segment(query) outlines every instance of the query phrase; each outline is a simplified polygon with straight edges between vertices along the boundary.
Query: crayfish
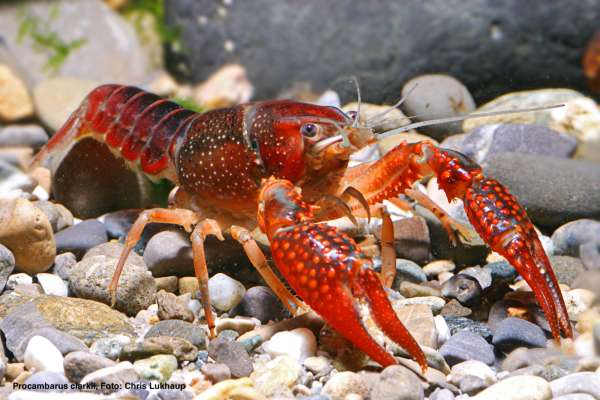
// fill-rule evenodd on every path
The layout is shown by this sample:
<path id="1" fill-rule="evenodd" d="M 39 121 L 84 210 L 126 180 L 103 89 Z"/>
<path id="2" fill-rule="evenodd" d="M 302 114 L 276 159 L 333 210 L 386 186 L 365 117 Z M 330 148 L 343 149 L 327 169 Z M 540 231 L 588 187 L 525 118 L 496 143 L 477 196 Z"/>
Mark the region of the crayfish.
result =
<path id="1" fill-rule="evenodd" d="M 515 198 L 498 182 L 483 175 L 481 167 L 460 153 L 435 146 L 432 142 L 402 143 L 385 154 L 381 159 L 349 167 L 349 155 L 378 140 L 372 129 L 359 125 L 356 118 L 336 108 L 283 100 L 255 102 L 198 114 L 136 87 L 105 85 L 94 89 L 36 157 L 34 163 L 51 160 L 57 163 L 77 140 L 88 137 L 107 144 L 113 152 L 154 180 L 165 178 L 177 185 L 170 197 L 172 208 L 146 210 L 141 213 L 128 234 L 109 289 L 114 303 L 118 280 L 128 255 L 139 239 L 146 224 L 153 222 L 179 224 L 191 233 L 194 265 L 210 335 L 214 335 L 214 320 L 210 306 L 204 244 L 207 234 L 223 239 L 222 231 L 228 229 L 234 239 L 240 242 L 252 263 L 290 311 L 302 309 L 306 303 L 334 328 L 381 365 L 386 366 L 397 361 L 370 337 L 360 320 L 354 298 L 365 299 L 383 332 L 406 349 L 425 368 L 425 358 L 421 349 L 393 312 L 384 288 L 395 272 L 395 267 L 382 269 L 382 278 L 371 269 L 372 264 L 352 239 L 314 216 L 315 204 L 324 196 L 347 199 L 346 207 L 331 207 L 327 216 L 338 216 L 365 208 L 366 213 L 383 212 L 380 203 L 410 190 L 415 183 L 435 176 L 449 200 L 461 198 L 471 224 L 490 248 L 505 257 L 529 283 L 549 322 L 554 338 L 573 336 L 564 301 L 550 264 L 531 222 Z M 269 237 L 274 263 L 296 293 L 297 298 L 278 279 L 250 232 L 258 225 Z M 301 186 L 303 198 L 293 189 Z M 407 127 L 386 133 L 396 134 Z"/>

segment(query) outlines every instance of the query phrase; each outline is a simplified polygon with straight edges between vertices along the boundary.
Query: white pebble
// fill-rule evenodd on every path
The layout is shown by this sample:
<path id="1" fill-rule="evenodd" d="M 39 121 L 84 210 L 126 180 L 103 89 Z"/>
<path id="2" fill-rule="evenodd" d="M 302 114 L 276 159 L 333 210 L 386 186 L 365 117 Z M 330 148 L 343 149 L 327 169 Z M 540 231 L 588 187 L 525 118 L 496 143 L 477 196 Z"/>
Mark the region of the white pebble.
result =
<path id="1" fill-rule="evenodd" d="M 493 384 L 497 381 L 495 373 L 489 366 L 482 362 L 477 360 L 468 360 L 452 366 L 451 374 L 447 376 L 447 380 L 455 385 L 459 386 L 462 379 L 467 376 L 474 376 L 480 378 L 489 385 Z"/>
<path id="2" fill-rule="evenodd" d="M 236 306 L 242 299 L 245 293 L 245 288 L 242 283 L 222 273 L 219 273 L 210 278 L 208 283 L 210 296 L 212 305 L 219 311 L 226 312 Z"/>
<path id="3" fill-rule="evenodd" d="M 13 274 L 8 277 L 7 284 L 7 288 L 10 289 L 14 289 L 15 286 L 23 284 L 32 284 L 33 280 L 31 276 L 25 273 L 16 273 L 18 274 Z"/>
<path id="4" fill-rule="evenodd" d="M 495 384 L 471 398 L 477 400 L 549 400 L 553 397 L 550 385 L 545 379 L 535 376 L 515 376 L 503 380 Z"/>
<path id="5" fill-rule="evenodd" d="M 50 273 L 39 273 L 35 275 L 37 279 L 46 294 L 50 295 L 63 296 L 63 297 L 68 296 L 68 288 L 64 281 L 58 276 Z"/>
<path id="6" fill-rule="evenodd" d="M 32 194 L 36 196 L 39 200 L 46 201 L 49 199 L 49 195 L 47 191 L 39 185 L 37 186 L 36 186 L 32 193 Z"/>
<path id="7" fill-rule="evenodd" d="M 443 316 L 439 315 L 434 317 L 434 321 L 436 329 L 437 335 L 437 342 L 440 347 L 451 337 L 451 333 L 449 328 Z"/>
<path id="8" fill-rule="evenodd" d="M 35 335 L 28 342 L 24 355 L 24 361 L 26 368 L 30 371 L 49 371 L 64 374 L 63 363 L 63 357 L 61 353 L 54 345 L 54 344 L 44 337 Z"/>
<path id="9" fill-rule="evenodd" d="M 199 300 L 195 299 L 190 299 L 187 304 L 187 308 L 192 312 L 194 316 L 199 316 L 203 310 L 202 304 L 201 304 Z"/>
<path id="10" fill-rule="evenodd" d="M 302 362 L 307 358 L 315 355 L 317 346 L 315 337 L 311 330 L 304 328 L 299 328 L 292 330 L 279 332 L 272 336 L 271 339 L 263 344 L 263 349 L 273 358 L 280 355 L 286 355 L 291 357 L 298 361 Z"/>

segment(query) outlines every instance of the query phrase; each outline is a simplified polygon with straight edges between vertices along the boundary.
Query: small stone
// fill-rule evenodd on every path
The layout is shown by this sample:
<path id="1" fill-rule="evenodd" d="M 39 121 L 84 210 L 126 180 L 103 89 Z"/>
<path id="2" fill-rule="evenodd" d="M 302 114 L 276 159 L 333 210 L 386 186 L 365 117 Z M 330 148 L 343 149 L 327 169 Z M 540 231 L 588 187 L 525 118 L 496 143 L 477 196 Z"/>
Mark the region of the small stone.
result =
<path id="1" fill-rule="evenodd" d="M 401 282 L 406 281 L 419 284 L 427 281 L 427 277 L 419 265 L 410 260 L 400 259 L 396 259 L 396 277 L 392 286 L 395 288 L 399 288 Z"/>
<path id="2" fill-rule="evenodd" d="M 193 260 L 191 249 L 191 244 L 188 235 L 178 230 L 166 230 L 156 234 L 149 240 L 144 253 L 144 260 L 152 274 L 156 277 L 171 275 L 184 276 L 194 274 Z M 181 279 L 192 279 L 187 277 Z M 185 293 L 180 290 L 180 294 Z"/>
<path id="3" fill-rule="evenodd" d="M 158 317 L 162 320 L 176 319 L 191 322 L 194 320 L 194 316 L 187 306 L 187 301 L 178 297 L 171 293 L 168 293 L 164 291 L 161 291 L 156 294 L 156 300 L 158 307 Z"/>
<path id="4" fill-rule="evenodd" d="M 414 304 L 401 307 L 394 307 L 394 310 L 401 321 L 410 332 L 418 343 L 422 346 L 426 346 L 432 348 L 437 348 L 437 336 L 433 314 L 431 310 L 428 306 L 421 304 Z"/>
<path id="5" fill-rule="evenodd" d="M 217 400 L 228 399 L 251 400 L 263 400 L 264 396 L 254 388 L 253 381 L 249 378 L 242 378 L 240 379 L 229 379 L 218 383 L 205 390 L 199 395 L 194 398 L 196 400 Z"/>
<path id="6" fill-rule="evenodd" d="M 8 66 L 1 64 L 0 69 L 0 120 L 4 122 L 12 122 L 33 115 L 33 104 L 26 87 L 24 83 Z"/>
<path id="7" fill-rule="evenodd" d="M 236 306 L 242 299 L 245 293 L 245 288 L 240 282 L 222 273 L 218 273 L 209 279 L 208 286 L 212 305 L 219 311 L 226 312 Z"/>
<path id="8" fill-rule="evenodd" d="M 15 273 L 17 274 L 12 274 L 8 277 L 7 281 L 6 288 L 10 290 L 14 290 L 17 286 L 22 285 L 31 285 L 33 282 L 33 278 L 29 275 L 25 273 Z"/>
<path id="9" fill-rule="evenodd" d="M 476 266 L 478 267 L 471 267 L 461 270 L 460 274 L 466 275 L 471 277 L 477 280 L 481 288 L 481 289 L 485 290 L 489 288 L 492 283 L 492 278 L 490 269 L 486 269 Z"/>
<path id="10" fill-rule="evenodd" d="M 406 367 L 399 365 L 392 365 L 383 370 L 374 384 L 370 392 L 370 398 L 374 399 L 397 400 L 422 400 L 424 397 L 423 387 L 416 375 Z"/>
<path id="11" fill-rule="evenodd" d="M 14 255 L 16 268 L 31 275 L 49 270 L 53 262 L 56 254 L 55 241 L 51 226 L 46 216 L 29 201 L 22 199 L 8 200 L 0 200 L 0 243 L 7 247 Z"/>
<path id="12" fill-rule="evenodd" d="M 238 315 L 250 316 L 259 319 L 264 324 L 270 321 L 277 321 L 287 317 L 289 313 L 285 308 L 277 296 L 273 293 L 271 289 L 265 286 L 254 286 L 246 291 L 241 301 L 236 307 L 231 310 L 229 314 L 233 316 Z"/>
<path id="13" fill-rule="evenodd" d="M 133 363 L 133 366 L 138 375 L 143 379 L 152 380 L 157 380 L 161 382 L 165 382 L 171 377 L 172 373 L 176 370 L 178 365 L 177 360 L 173 355 L 166 355 L 162 354 L 160 355 L 156 355 L 146 359 L 138 360 Z"/>
<path id="14" fill-rule="evenodd" d="M 332 376 L 323 387 L 322 394 L 328 396 L 333 400 L 344 400 L 348 394 L 354 393 L 359 395 L 364 398 L 368 398 L 371 388 L 369 383 L 362 375 L 350 371 L 346 372 L 340 372 Z"/>
<path id="15" fill-rule="evenodd" d="M 298 361 L 290 357 L 282 355 L 275 358 L 263 364 L 258 364 L 250 376 L 256 388 L 265 396 L 270 397 L 292 388 L 299 378 L 302 369 Z"/>
<path id="16" fill-rule="evenodd" d="M 138 217 L 142 210 L 140 209 L 128 209 L 124 210 L 120 210 L 108 213 L 98 218 L 105 226 L 110 239 L 120 239 L 126 237 L 126 236 Z"/>
<path id="17" fill-rule="evenodd" d="M 515 376 L 503 380 L 495 384 L 473 397 L 474 400 L 502 400 L 506 399 L 515 400 L 550 400 L 552 397 L 552 392 L 550 388 L 550 384 L 540 377 L 532 376 Z"/>
<path id="18" fill-rule="evenodd" d="M 63 391 L 69 387 L 69 382 L 66 377 L 62 374 L 56 372 L 50 371 L 41 371 L 33 374 L 25 381 L 25 385 L 40 385 L 39 387 L 44 387 L 44 384 L 46 384 L 51 388 L 47 390 L 41 388 L 41 391 L 55 392 L 59 392 Z"/>
<path id="19" fill-rule="evenodd" d="M 61 353 L 54 345 L 54 344 L 44 337 L 40 336 L 33 336 L 28 343 L 24 355 L 24 363 L 28 370 L 33 371 L 48 371 L 60 374 L 64 374 L 63 363 L 63 357 Z"/>
<path id="20" fill-rule="evenodd" d="M 100 369 L 116 365 L 116 362 L 104 357 L 85 351 L 76 351 L 65 355 L 63 364 L 66 377 L 72 382 L 78 383 L 87 375 Z"/>
<path id="21" fill-rule="evenodd" d="M 74 221 L 73 215 L 63 206 L 59 204 L 48 201 L 37 201 L 32 203 L 43 212 L 47 217 L 52 227 L 54 233 L 65 229 L 73 225 Z"/>
<path id="22" fill-rule="evenodd" d="M 511 317 L 505 319 L 497 325 L 492 342 L 500 351 L 509 352 L 518 347 L 546 347 L 546 336 L 540 327 L 528 321 L 517 318 Z"/>
<path id="23" fill-rule="evenodd" d="M 111 360 L 117 360 L 121 353 L 123 348 L 131 342 L 131 338 L 123 335 L 116 335 L 109 337 L 101 338 L 94 341 L 90 347 L 91 352 L 98 355 Z"/>
<path id="24" fill-rule="evenodd" d="M 466 317 L 472 314 L 472 309 L 462 306 L 457 300 L 453 299 L 446 304 L 441 311 L 441 316 L 454 317 Z"/>
<path id="25" fill-rule="evenodd" d="M 285 331 L 279 332 L 272 336 L 267 342 L 263 343 L 263 349 L 273 358 L 280 355 L 286 355 L 300 362 L 304 361 L 307 357 L 311 357 L 315 355 L 317 348 L 317 344 L 316 339 L 312 331 L 306 328 L 299 328 L 289 331 Z"/>
<path id="26" fill-rule="evenodd" d="M 199 85 L 194 89 L 193 96 L 194 100 L 203 108 L 211 109 L 227 107 L 231 107 L 240 103 L 248 102 L 253 95 L 254 89 L 243 66 L 236 64 L 230 64 L 221 67 L 215 72 L 204 82 Z"/>
<path id="27" fill-rule="evenodd" d="M 193 277 L 183 277 L 178 279 L 178 291 L 181 296 L 188 293 L 191 294 L 192 298 L 196 298 L 196 294 L 199 290 L 199 284 L 197 278 Z"/>
<path id="28" fill-rule="evenodd" d="M 229 368 L 227 365 L 218 363 L 208 363 L 203 365 L 199 370 L 204 374 L 207 379 L 213 383 L 217 383 L 231 378 L 231 373 Z"/>
<path id="29" fill-rule="evenodd" d="M 178 290 L 178 278 L 175 276 L 169 276 L 163 277 L 155 278 L 156 288 L 157 286 L 157 292 L 164 290 L 165 292 L 172 293 L 176 294 Z"/>
<path id="30" fill-rule="evenodd" d="M 552 391 L 552 395 L 556 397 L 569 394 L 578 393 L 583 393 L 591 395 L 596 399 L 600 398 L 600 375 L 593 372 L 578 372 L 555 380 L 550 383 Z"/>
<path id="31" fill-rule="evenodd" d="M 492 340 L 493 334 L 489 327 L 484 323 L 478 321 L 474 321 L 468 318 L 462 317 L 444 317 L 451 331 L 452 335 L 462 331 L 468 331 L 476 334 L 480 336 L 490 343 Z"/>
<path id="32" fill-rule="evenodd" d="M 139 380 L 139 377 L 131 363 L 126 361 L 113 366 L 100 369 L 93 372 L 85 376 L 80 383 L 83 385 L 95 383 L 102 393 L 106 394 L 114 392 L 125 386 L 126 383 L 131 383 Z"/>
<path id="33" fill-rule="evenodd" d="M 426 220 L 422 217 L 417 216 L 393 221 L 394 233 L 394 246 L 398 257 L 411 260 L 415 262 L 420 263 L 427 261 L 430 257 L 430 253 L 431 241 Z M 378 240 L 381 240 L 380 234 L 382 229 L 375 229 L 373 233 Z"/>
<path id="34" fill-rule="evenodd" d="M 62 296 L 68 296 L 68 288 L 64 281 L 58 276 L 53 274 L 47 273 L 36 273 L 36 278 L 42 287 L 45 293 L 49 295 Z"/>
<path id="35" fill-rule="evenodd" d="M 11 251 L 0 243 L 0 293 L 2 293 L 15 267 L 15 259 Z"/>
<path id="36" fill-rule="evenodd" d="M 428 278 L 433 278 L 444 272 L 450 272 L 454 271 L 455 267 L 456 267 L 453 261 L 449 260 L 437 260 L 429 263 L 422 267 L 422 271 L 426 274 Z"/>
<path id="37" fill-rule="evenodd" d="M 11 125 L 0 128 L 0 147 L 28 147 L 38 149 L 45 145 L 48 140 L 48 136 L 45 130 L 41 126 L 33 124 L 25 124 L 21 125 Z"/>
<path id="38" fill-rule="evenodd" d="M 493 347 L 486 342 L 481 336 L 468 331 L 461 331 L 450 338 L 439 350 L 446 361 L 451 366 L 467 360 L 478 360 L 483 362 L 488 365 L 493 365 L 495 358 Z"/>
<path id="39" fill-rule="evenodd" d="M 305 359 L 303 364 L 305 368 L 312 372 L 316 375 L 323 375 L 331 371 L 332 367 L 331 361 L 329 358 L 322 356 L 312 356 L 314 357 L 309 357 Z"/>
<path id="40" fill-rule="evenodd" d="M 410 305 L 416 304 L 420 304 L 428 306 L 434 314 L 439 314 L 443 308 L 445 304 L 445 300 L 439 297 L 435 296 L 424 296 L 422 297 L 414 297 L 403 299 L 396 300 L 392 301 L 394 308 L 399 308 Z"/>
<path id="41" fill-rule="evenodd" d="M 98 83 L 93 81 L 70 77 L 58 77 L 48 79 L 42 82 L 35 87 L 33 93 L 33 97 L 37 113 L 40 119 L 49 127 L 53 130 L 57 131 L 84 99 L 88 93 L 98 86 Z"/>
<path id="42" fill-rule="evenodd" d="M 564 297 L 568 313 L 571 320 L 577 320 L 579 316 L 591 307 L 598 296 L 593 292 L 589 290 L 577 288 L 569 291 Z"/>
<path id="43" fill-rule="evenodd" d="M 402 282 L 400 286 L 399 291 L 402 295 L 408 298 L 419 297 L 440 297 L 441 295 L 440 290 L 429 286 L 421 285 L 408 282 Z"/>
<path id="44" fill-rule="evenodd" d="M 204 330 L 200 326 L 192 324 L 191 323 L 179 320 L 167 320 L 165 321 L 161 321 L 151 327 L 150 330 L 146 333 L 145 338 L 149 338 L 159 336 L 169 336 L 178 337 L 187 340 L 200 349 L 204 349 L 206 345 L 205 343 L 206 337 Z"/>
<path id="45" fill-rule="evenodd" d="M 505 261 L 496 261 L 488 264 L 483 268 L 489 270 L 491 275 L 493 284 L 498 286 L 504 283 L 512 282 L 516 278 L 517 274 L 516 270 L 509 263 Z"/>
<path id="46" fill-rule="evenodd" d="M 71 273 L 69 284 L 70 288 L 76 296 L 101 302 L 107 304 L 111 304 L 111 298 L 108 287 L 115 270 L 118 258 L 122 250 L 122 244 L 106 243 L 92 248 L 81 261 L 76 264 Z M 153 302 L 156 291 L 156 286 L 153 278 L 145 267 L 141 257 L 132 252 L 127 259 L 120 278 L 116 294 L 116 308 L 131 316 L 136 315 L 139 311 L 147 308 Z"/>
<path id="47" fill-rule="evenodd" d="M 78 259 L 82 258 L 85 253 L 92 248 L 108 241 L 105 225 L 98 220 L 92 219 L 83 221 L 69 228 L 62 230 L 56 234 L 56 244 L 58 253 L 70 252 L 76 255 Z"/>
<path id="48" fill-rule="evenodd" d="M 119 358 L 122 361 L 133 361 L 149 357 L 160 354 L 174 355 L 180 361 L 193 361 L 197 358 L 198 352 L 197 348 L 189 341 L 178 337 L 166 336 L 157 336 L 155 337 L 145 338 L 141 343 L 139 342 L 125 344 L 120 351 Z"/>
<path id="49" fill-rule="evenodd" d="M 77 263 L 77 259 L 73 253 L 68 252 L 57 255 L 54 261 L 53 272 L 57 274 L 61 279 L 68 281 L 73 269 Z"/>
<path id="50" fill-rule="evenodd" d="M 462 304 L 466 305 L 475 304 L 480 300 L 482 293 L 482 289 L 477 280 L 469 276 L 461 274 L 457 274 L 451 278 L 442 285 L 442 295 L 447 298 L 459 300 L 458 301 Z"/>
<path id="51" fill-rule="evenodd" d="M 210 357 L 214 359 L 216 362 L 226 364 L 230 369 L 232 377 L 238 378 L 248 376 L 252 373 L 253 369 L 252 361 L 243 345 L 238 342 L 225 340 L 221 338 L 218 338 L 211 341 L 208 348 Z"/>
<path id="52" fill-rule="evenodd" d="M 473 376 L 478 378 L 488 385 L 494 384 L 497 380 L 496 375 L 492 369 L 489 366 L 482 362 L 477 360 L 469 360 L 454 365 L 451 370 L 451 374 L 448 377 L 448 381 L 453 384 L 458 386 L 463 378 L 469 376 Z"/>
<path id="53" fill-rule="evenodd" d="M 553 256 L 549 257 L 553 271 L 559 283 L 564 284 L 571 287 L 575 279 L 579 273 L 585 270 L 583 263 L 578 258 L 567 256 Z"/>
<path id="54" fill-rule="evenodd" d="M 600 243 L 600 221 L 589 219 L 580 219 L 578 220 L 569 222 L 556 229 L 552 235 L 552 239 L 555 249 L 556 254 L 561 255 L 566 255 L 574 257 L 580 257 L 581 246 L 590 243 L 596 244 Z"/>
<path id="55" fill-rule="evenodd" d="M 37 183 L 33 178 L 21 171 L 18 167 L 11 164 L 4 160 L 0 160 L 0 191 L 4 200 L 0 204 L 9 202 L 12 200 L 23 199 L 21 200 L 32 198 L 34 189 L 36 189 Z M 7 214 L 2 218 L 8 218 L 11 214 Z M 35 196 L 40 193 L 38 190 Z"/>
<path id="56" fill-rule="evenodd" d="M 443 316 L 439 315 L 434 317 L 434 321 L 436 329 L 438 346 L 443 345 L 451 336 L 450 330 Z"/>
<path id="57" fill-rule="evenodd" d="M 419 76 L 408 81 L 402 89 L 402 96 L 406 96 L 410 90 L 412 94 L 407 97 L 402 106 L 403 112 L 407 115 L 417 115 L 417 121 L 422 121 L 441 117 L 439 116 L 450 117 L 466 114 L 475 110 L 475 103 L 467 88 L 458 80 L 448 75 L 436 74 L 428 74 Z M 439 140 L 454 133 L 462 132 L 460 122 L 454 123 L 434 125 L 418 129 Z"/>
<path id="58" fill-rule="evenodd" d="M 455 398 L 454 394 L 448 389 L 437 388 L 429 397 L 429 400 L 454 400 Z"/>

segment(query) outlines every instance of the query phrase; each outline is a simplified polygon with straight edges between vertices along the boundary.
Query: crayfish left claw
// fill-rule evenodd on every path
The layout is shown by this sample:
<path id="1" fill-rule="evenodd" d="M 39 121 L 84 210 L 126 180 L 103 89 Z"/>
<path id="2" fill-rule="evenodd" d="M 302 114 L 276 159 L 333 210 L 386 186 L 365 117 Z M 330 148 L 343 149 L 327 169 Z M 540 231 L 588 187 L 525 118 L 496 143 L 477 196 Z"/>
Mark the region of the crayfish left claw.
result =
<path id="1" fill-rule="evenodd" d="M 535 230 L 525 211 L 505 187 L 495 180 L 482 178 L 478 180 L 467 190 L 465 198 L 465 210 L 471 222 L 479 234 L 493 250 L 505 257 L 510 264 L 514 266 L 531 287 L 550 325 L 553 337 L 560 342 L 561 334 L 571 339 L 573 335 L 568 313 L 559 286 L 548 259 Z"/>

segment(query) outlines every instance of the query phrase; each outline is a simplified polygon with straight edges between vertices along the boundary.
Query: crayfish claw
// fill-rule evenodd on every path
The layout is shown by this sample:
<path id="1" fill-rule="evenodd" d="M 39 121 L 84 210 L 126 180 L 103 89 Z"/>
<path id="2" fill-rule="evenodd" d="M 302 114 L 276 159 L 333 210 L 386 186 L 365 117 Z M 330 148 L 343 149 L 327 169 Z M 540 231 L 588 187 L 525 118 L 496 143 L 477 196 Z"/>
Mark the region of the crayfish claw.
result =
<path id="1" fill-rule="evenodd" d="M 560 342 L 561 334 L 572 339 L 573 335 L 568 313 L 557 281 L 547 256 L 544 250 L 533 225 L 522 207 L 503 185 L 492 179 L 482 179 L 474 182 L 467 192 L 465 198 L 465 209 L 470 220 L 474 227 L 490 248 L 505 257 L 510 264 L 519 272 L 531 287 L 549 323 L 554 338 Z"/>

